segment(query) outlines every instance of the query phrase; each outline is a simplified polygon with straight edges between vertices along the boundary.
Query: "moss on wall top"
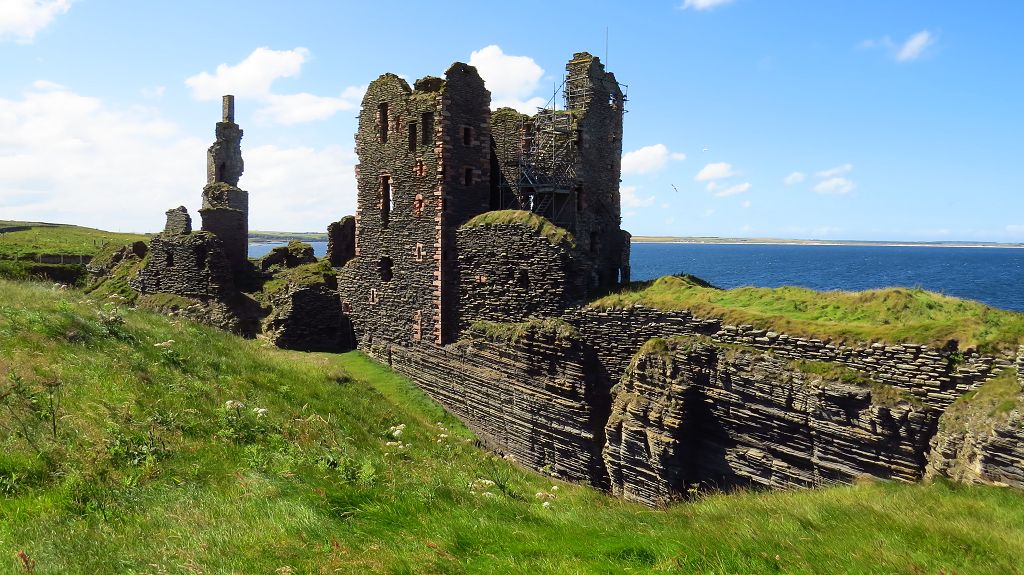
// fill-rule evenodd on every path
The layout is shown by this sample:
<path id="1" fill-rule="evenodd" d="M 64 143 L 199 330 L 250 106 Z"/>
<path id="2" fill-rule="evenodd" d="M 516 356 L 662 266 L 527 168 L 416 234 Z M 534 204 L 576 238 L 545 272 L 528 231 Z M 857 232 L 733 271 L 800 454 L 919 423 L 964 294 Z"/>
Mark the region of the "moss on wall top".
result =
<path id="1" fill-rule="evenodd" d="M 517 224 L 526 226 L 547 239 L 554 245 L 565 244 L 572 248 L 576 247 L 575 237 L 567 230 L 556 225 L 546 218 L 535 213 L 523 210 L 497 210 L 483 213 L 471 219 L 461 227 L 466 228 L 494 225 L 508 225 Z"/>

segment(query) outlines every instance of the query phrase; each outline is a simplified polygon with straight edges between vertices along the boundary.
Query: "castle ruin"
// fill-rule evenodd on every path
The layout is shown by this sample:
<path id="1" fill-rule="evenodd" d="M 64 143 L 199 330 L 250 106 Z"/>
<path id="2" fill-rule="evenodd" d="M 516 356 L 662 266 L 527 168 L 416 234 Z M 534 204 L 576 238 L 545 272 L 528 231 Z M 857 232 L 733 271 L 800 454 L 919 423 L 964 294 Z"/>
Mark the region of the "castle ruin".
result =
<path id="1" fill-rule="evenodd" d="M 959 398 L 1017 363 L 1018 381 L 1024 386 L 1024 346 L 1014 353 L 984 355 L 973 349 L 875 342 L 833 342 L 726 323 L 724 319 L 636 306 L 624 309 L 594 305 L 594 297 L 629 282 L 629 234 L 620 228 L 620 169 L 625 91 L 597 57 L 577 52 L 567 64 L 560 109 L 555 100 L 532 116 L 507 108 L 490 111 L 490 93 L 474 67 L 456 62 L 440 77 L 426 76 L 413 84 L 387 73 L 370 83 L 362 102 L 356 136 L 357 211 L 328 226 L 328 257 L 318 263 L 303 243 L 277 249 L 255 265 L 246 258 L 248 194 L 237 187 L 244 168 L 232 97 L 225 95 L 215 143 L 209 149 L 199 232 L 182 206 L 168 211 L 165 231 L 156 235 L 132 285 L 145 297 L 171 294 L 198 303 L 197 318 L 250 336 L 259 331 L 276 345 L 294 349 L 339 351 L 356 347 L 401 372 L 472 428 L 484 444 L 524 465 L 652 505 L 682 497 L 693 485 L 800 487 L 852 482 L 862 475 L 913 482 L 928 474 L 1024 487 L 1024 439 L 1017 420 L 959 432 L 938 425 L 945 411 Z M 804 370 L 806 362 L 831 365 L 828 373 Z M 259 303 L 244 290 L 260 291 Z"/>

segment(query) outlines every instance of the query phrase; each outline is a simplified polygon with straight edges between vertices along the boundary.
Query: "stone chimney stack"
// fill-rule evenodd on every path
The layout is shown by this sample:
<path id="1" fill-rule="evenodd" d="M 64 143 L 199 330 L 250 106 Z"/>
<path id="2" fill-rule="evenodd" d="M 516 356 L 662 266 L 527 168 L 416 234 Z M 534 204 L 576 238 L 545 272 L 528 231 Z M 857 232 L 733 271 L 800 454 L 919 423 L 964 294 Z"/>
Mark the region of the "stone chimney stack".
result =
<path id="1" fill-rule="evenodd" d="M 223 118 L 222 121 L 226 123 L 234 123 L 234 95 L 224 95 L 222 101 Z"/>

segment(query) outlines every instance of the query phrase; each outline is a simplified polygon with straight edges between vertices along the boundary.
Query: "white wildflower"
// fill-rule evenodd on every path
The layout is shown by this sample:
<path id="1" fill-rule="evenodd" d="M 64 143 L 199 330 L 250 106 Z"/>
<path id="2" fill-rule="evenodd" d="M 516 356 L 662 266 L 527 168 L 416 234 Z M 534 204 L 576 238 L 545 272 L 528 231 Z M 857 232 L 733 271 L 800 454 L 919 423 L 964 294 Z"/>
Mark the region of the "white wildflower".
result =
<path id="1" fill-rule="evenodd" d="M 384 444 L 389 447 L 393 447 L 402 446 L 401 442 L 389 441 Z"/>
<path id="2" fill-rule="evenodd" d="M 225 408 L 229 409 L 238 410 L 244 409 L 245 407 L 244 403 L 236 400 L 229 400 L 225 402 Z"/>
<path id="3" fill-rule="evenodd" d="M 551 507 L 551 505 L 550 501 L 544 501 L 542 505 L 543 507 L 543 508 L 547 509 Z"/>
<path id="4" fill-rule="evenodd" d="M 167 340 L 167 341 L 154 344 L 154 347 L 167 348 L 174 344 L 176 342 L 172 339 Z"/>
<path id="5" fill-rule="evenodd" d="M 257 418 L 261 418 L 266 416 L 268 413 L 268 409 L 264 408 L 261 408 L 257 407 L 252 410 L 255 414 Z"/>
<path id="6" fill-rule="evenodd" d="M 481 494 L 483 497 L 492 498 L 497 497 L 495 496 L 497 495 L 492 492 L 484 492 Z"/>
<path id="7" fill-rule="evenodd" d="M 559 490 L 559 486 L 557 485 L 552 485 L 551 490 L 553 491 L 557 491 Z"/>

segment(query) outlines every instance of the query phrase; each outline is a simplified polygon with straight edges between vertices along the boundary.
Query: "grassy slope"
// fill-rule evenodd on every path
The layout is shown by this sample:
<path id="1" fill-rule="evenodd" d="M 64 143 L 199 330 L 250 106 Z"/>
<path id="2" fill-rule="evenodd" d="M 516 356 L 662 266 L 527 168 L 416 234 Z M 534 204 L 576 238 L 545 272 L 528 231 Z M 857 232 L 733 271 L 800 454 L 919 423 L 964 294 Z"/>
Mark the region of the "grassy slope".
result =
<path id="1" fill-rule="evenodd" d="M 26 222 L 1 222 L 5 225 L 32 225 L 33 229 L 0 234 L 0 259 L 17 259 L 22 256 L 36 254 L 95 255 L 105 244 L 114 243 L 121 245 L 140 240 L 146 241 L 148 236 L 137 234 L 125 234 L 69 225 Z"/>
<path id="2" fill-rule="evenodd" d="M 667 276 L 600 298 L 590 304 L 596 307 L 623 307 L 635 304 L 670 310 L 689 310 L 698 316 L 722 317 L 730 324 L 752 324 L 760 328 L 823 339 L 862 341 L 913 342 L 941 347 L 950 339 L 958 339 L 961 349 L 976 346 L 988 351 L 1015 351 L 1018 342 L 1024 341 L 1024 314 L 995 309 L 974 301 L 955 298 L 919 289 L 892 288 L 854 292 L 833 291 L 822 292 L 796 287 L 764 288 L 744 287 L 726 290 L 717 289 L 689 276 Z"/>
<path id="3" fill-rule="evenodd" d="M 529 211 L 519 210 L 497 210 L 483 213 L 474 217 L 464 224 L 463 227 L 472 227 L 503 224 L 523 224 L 533 229 L 556 245 L 564 241 L 571 247 L 576 247 L 575 237 L 568 231 L 554 224 L 544 217 Z"/>
<path id="4" fill-rule="evenodd" d="M 39 573 L 365 573 L 383 572 L 488 573 L 706 572 L 727 573 L 1020 573 L 1024 542 L 1024 494 L 998 488 L 875 484 L 807 491 L 710 495 L 665 511 L 652 511 L 579 486 L 557 484 L 490 456 L 464 441 L 472 435 L 403 379 L 359 354 L 303 354 L 272 349 L 187 322 L 125 309 L 119 324 L 115 311 L 80 294 L 0 281 L 0 538 L 0 572 L 22 572 L 16 553 L 23 549 Z M 472 492 L 468 485 L 479 478 L 494 481 L 496 486 Z M 59 407 L 52 411 L 46 385 L 56 385 Z M 534 494 L 541 491 L 557 493 L 547 509 Z M 389 426 L 407 425 L 399 438 L 388 436 Z M 224 407 L 228 399 L 246 403 L 244 410 Z M 269 410 L 261 419 L 251 411 L 256 406 Z"/>

